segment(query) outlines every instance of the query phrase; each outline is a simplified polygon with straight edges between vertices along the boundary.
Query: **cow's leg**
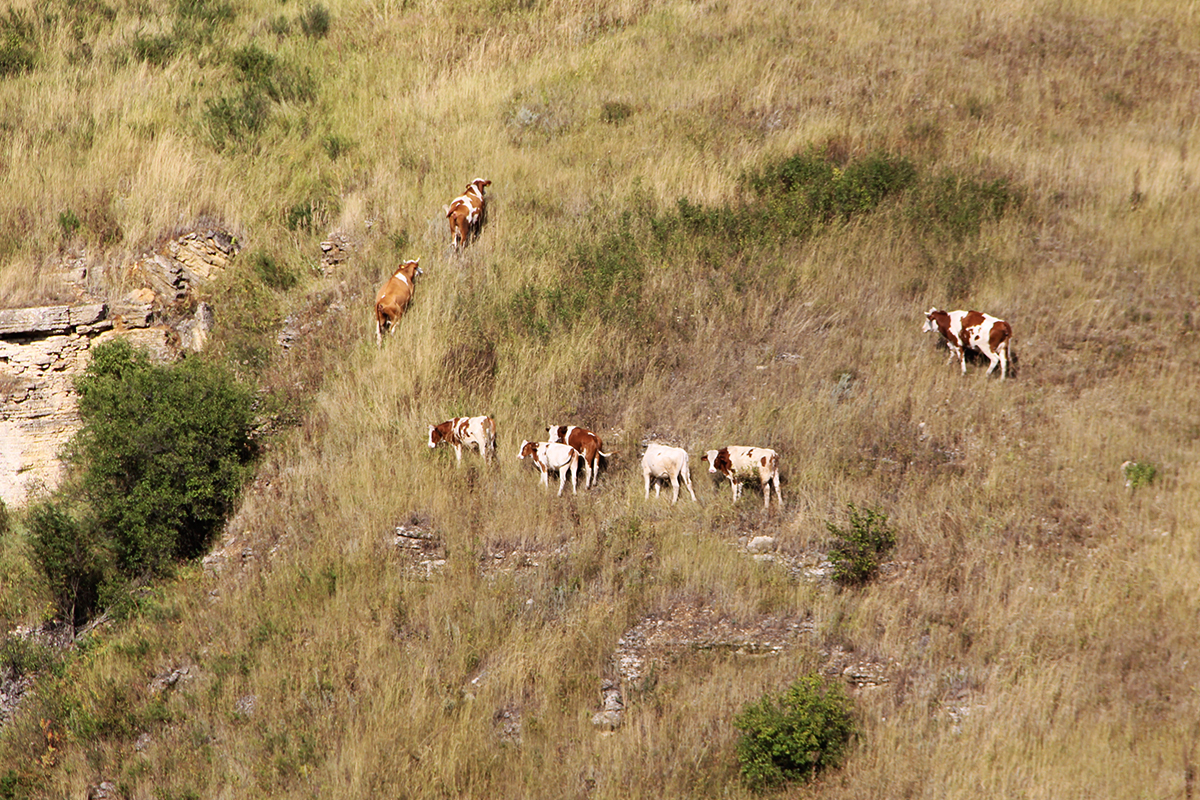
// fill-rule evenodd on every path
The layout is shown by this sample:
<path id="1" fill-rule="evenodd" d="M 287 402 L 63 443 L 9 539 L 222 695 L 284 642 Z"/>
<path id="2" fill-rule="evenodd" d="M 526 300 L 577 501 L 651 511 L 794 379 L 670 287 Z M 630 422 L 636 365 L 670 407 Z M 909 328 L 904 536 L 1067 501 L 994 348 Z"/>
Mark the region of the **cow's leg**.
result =
<path id="1" fill-rule="evenodd" d="M 651 479 L 649 470 L 644 469 L 645 493 L 645 499 L 649 499 L 649 492 Z"/>
<path id="2" fill-rule="evenodd" d="M 690 478 L 690 470 L 685 466 L 681 473 L 681 475 L 690 495 L 694 502 L 696 502 L 696 497 L 693 490 Z"/>
<path id="3" fill-rule="evenodd" d="M 780 478 L 778 472 L 776 472 L 772 479 L 774 483 L 778 503 L 781 508 L 783 507 L 783 502 L 780 487 Z"/>
<path id="4" fill-rule="evenodd" d="M 560 484 L 558 490 L 557 496 L 561 496 L 565 484 L 566 474 L 568 469 L 568 465 L 564 465 L 558 469 L 560 480 Z"/>
<path id="5" fill-rule="evenodd" d="M 462 452 L 462 447 L 461 443 L 455 443 L 453 446 L 455 451 L 457 464 L 461 464 Z"/>
<path id="6" fill-rule="evenodd" d="M 570 466 L 570 472 L 572 484 L 572 490 L 573 494 L 577 494 L 576 487 L 576 481 L 579 457 L 577 456 L 572 459 Z"/>
<path id="7" fill-rule="evenodd" d="M 990 376 L 996 368 L 1001 362 L 1000 356 L 991 352 L 986 353 L 989 359 L 989 367 L 986 373 L 986 376 Z"/>
<path id="8" fill-rule="evenodd" d="M 677 501 L 679 493 L 679 480 L 678 473 L 672 473 L 670 480 L 673 491 L 672 502 L 673 506 Z"/>

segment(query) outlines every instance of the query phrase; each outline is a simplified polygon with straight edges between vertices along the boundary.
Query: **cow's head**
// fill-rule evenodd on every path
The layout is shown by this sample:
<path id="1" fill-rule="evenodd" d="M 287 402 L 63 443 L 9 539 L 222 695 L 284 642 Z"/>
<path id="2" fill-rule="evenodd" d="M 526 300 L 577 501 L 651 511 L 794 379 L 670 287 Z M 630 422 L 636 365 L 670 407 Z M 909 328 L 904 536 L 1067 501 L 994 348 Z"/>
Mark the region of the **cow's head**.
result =
<path id="1" fill-rule="evenodd" d="M 709 464 L 709 472 L 712 473 L 720 472 L 726 475 L 731 465 L 727 447 L 719 450 L 710 450 L 705 452 L 701 459 Z"/>
<path id="2" fill-rule="evenodd" d="M 931 332 L 936 330 L 941 326 L 937 320 L 947 317 L 947 312 L 942 311 L 935 307 L 933 307 L 925 314 L 926 320 L 922 328 L 922 332 Z"/>
<path id="3" fill-rule="evenodd" d="M 476 178 L 467 186 L 469 191 L 473 186 L 481 197 L 483 196 L 485 188 L 491 185 L 491 180 Z"/>
<path id="4" fill-rule="evenodd" d="M 520 447 L 518 458 L 518 460 L 534 456 L 536 449 L 536 443 L 528 441 L 523 441 Z"/>
<path id="5" fill-rule="evenodd" d="M 440 430 L 438 426 L 430 425 L 429 428 L 429 437 L 428 446 L 431 448 L 435 448 L 444 438 L 442 431 Z"/>
<path id="6" fill-rule="evenodd" d="M 419 267 L 419 259 L 406 261 L 396 270 L 396 275 L 403 275 L 410 280 L 410 284 L 417 275 L 423 275 L 423 270 Z"/>

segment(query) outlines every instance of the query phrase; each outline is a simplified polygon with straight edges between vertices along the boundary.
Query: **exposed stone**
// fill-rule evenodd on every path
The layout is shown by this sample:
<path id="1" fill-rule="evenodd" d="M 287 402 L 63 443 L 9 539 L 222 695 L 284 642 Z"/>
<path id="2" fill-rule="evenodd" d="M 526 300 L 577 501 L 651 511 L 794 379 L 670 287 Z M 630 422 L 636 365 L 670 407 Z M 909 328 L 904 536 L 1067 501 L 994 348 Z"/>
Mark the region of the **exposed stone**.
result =
<path id="1" fill-rule="evenodd" d="M 776 541 L 773 537 L 763 535 L 753 537 L 749 542 L 746 549 L 751 553 L 766 553 L 775 549 Z"/>
<path id="2" fill-rule="evenodd" d="M 104 780 L 96 784 L 88 785 L 87 796 L 87 800 L 115 800 L 118 796 L 116 785 L 112 781 Z"/>
<path id="3" fill-rule="evenodd" d="M 326 241 L 321 242 L 320 247 L 322 251 L 319 267 L 322 274 L 327 274 L 334 270 L 351 257 L 355 245 L 342 231 L 334 231 Z"/>

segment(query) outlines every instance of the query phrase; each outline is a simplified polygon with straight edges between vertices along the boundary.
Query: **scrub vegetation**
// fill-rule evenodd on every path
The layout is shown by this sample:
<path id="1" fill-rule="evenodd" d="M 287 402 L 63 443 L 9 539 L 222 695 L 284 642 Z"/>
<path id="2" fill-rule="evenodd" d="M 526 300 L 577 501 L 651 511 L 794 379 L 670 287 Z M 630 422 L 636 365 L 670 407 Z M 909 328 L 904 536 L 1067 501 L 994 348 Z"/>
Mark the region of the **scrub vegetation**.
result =
<path id="1" fill-rule="evenodd" d="M 205 356 L 252 384 L 258 458 L 244 492 L 202 512 L 204 525 L 236 508 L 228 523 L 166 548 L 114 516 L 103 531 L 129 537 L 108 556 L 140 572 L 112 600 L 96 586 L 86 599 L 101 620 L 63 654 L 13 635 L 0 650 L 0 671 L 34 681 L 0 735 L 0 798 L 80 797 L 105 780 L 123 797 L 748 797 L 769 784 L 787 797 L 1188 797 L 1194 791 L 1200 675 L 1200 408 L 1199 131 L 1200 19 L 1186 2 L 1004 0 L 986 7 L 942 2 L 489 2 L 450 8 L 434 0 L 176 0 L 15 2 L 0 18 L 0 306 L 65 301 L 58 267 L 86 254 L 93 288 L 124 289 L 121 266 L 192 224 L 221 224 L 244 250 L 207 296 L 217 321 Z M 70 615 L 66 578 L 39 570 L 39 546 L 92 581 L 93 565 L 69 547 L 75 508 L 9 509 L 0 547 L 0 619 L 6 630 Z M 593 428 L 615 452 L 593 490 L 556 498 L 516 456 L 519 442 L 571 422 Z M 815 771 L 792 731 L 766 746 L 792 751 L 798 764 L 739 760 L 740 730 L 806 688 L 838 710 L 830 759 Z M 1019 369 L 1003 383 L 969 362 L 965 378 L 921 325 L 929 307 L 979 309 L 1011 321 Z M 766 651 L 694 638 L 627 675 L 613 655 L 635 625 L 690 614 L 719 626 L 798 631 L 792 646 Z M 735 506 L 726 482 L 706 479 L 699 453 L 733 443 L 779 451 L 785 507 L 764 512 L 752 486 Z M 644 501 L 638 459 L 649 440 L 687 448 L 699 502 Z M 399 261 L 420 257 L 424 272 L 398 333 L 376 349 L 371 302 Z M 428 424 L 482 413 L 498 422 L 498 461 L 426 448 Z M 443 208 L 474 177 L 490 178 L 488 225 L 462 254 L 451 254 Z M 593 727 L 604 681 L 621 681 L 622 725 L 608 735 Z M 351 258 L 322 271 L 320 243 L 336 230 L 355 243 Z M 746 552 L 756 536 L 774 537 L 769 559 Z M 285 349 L 276 337 L 289 322 L 304 331 Z M 874 681 L 855 681 L 858 661 L 879 666 Z"/>

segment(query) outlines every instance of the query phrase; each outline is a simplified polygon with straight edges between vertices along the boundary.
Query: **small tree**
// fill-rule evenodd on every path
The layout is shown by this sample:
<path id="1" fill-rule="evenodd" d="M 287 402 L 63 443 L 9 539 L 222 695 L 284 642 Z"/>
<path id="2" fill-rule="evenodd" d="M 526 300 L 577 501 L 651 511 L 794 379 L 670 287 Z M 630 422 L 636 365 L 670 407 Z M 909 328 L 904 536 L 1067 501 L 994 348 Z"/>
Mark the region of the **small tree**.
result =
<path id="1" fill-rule="evenodd" d="M 26 512 L 25 520 L 35 558 L 45 576 L 56 606 L 65 621 L 74 626 L 85 621 L 97 605 L 100 587 L 104 577 L 104 550 L 97 541 L 92 528 L 79 522 L 60 505 L 52 501 L 44 501 L 29 508 Z"/>
<path id="2" fill-rule="evenodd" d="M 835 538 L 828 554 L 834 568 L 833 578 L 842 585 L 862 585 L 876 573 L 880 560 L 895 546 L 896 536 L 888 525 L 887 514 L 871 508 L 861 511 L 852 503 L 848 503 L 849 526 L 844 529 L 832 522 L 826 522 L 827 529 Z"/>
<path id="3" fill-rule="evenodd" d="M 747 705 L 735 719 L 734 726 L 743 733 L 736 747 L 743 780 L 752 791 L 762 791 L 795 779 L 809 779 L 825 767 L 837 767 L 856 731 L 851 702 L 839 684 L 827 683 L 817 673 L 810 673 L 794 683 L 780 696 L 764 695 L 758 702 Z"/>
<path id="4" fill-rule="evenodd" d="M 80 468 L 79 484 L 97 528 L 111 539 L 119 570 L 126 576 L 162 571 L 174 560 L 199 555 L 231 512 L 247 475 L 253 454 L 251 393 L 224 369 L 194 357 L 172 366 L 157 366 L 123 339 L 94 347 L 92 360 L 77 384 L 83 425 L 68 451 L 68 458 Z"/>

